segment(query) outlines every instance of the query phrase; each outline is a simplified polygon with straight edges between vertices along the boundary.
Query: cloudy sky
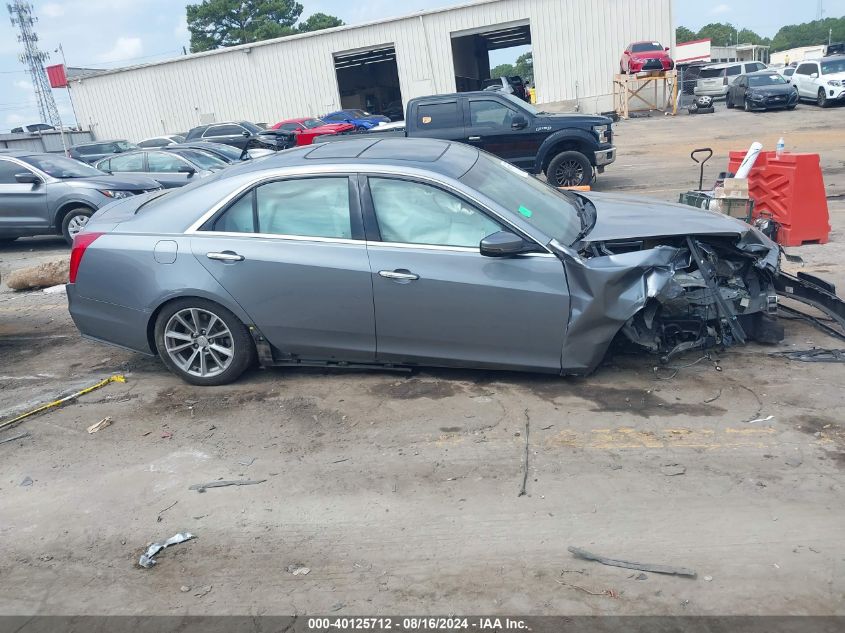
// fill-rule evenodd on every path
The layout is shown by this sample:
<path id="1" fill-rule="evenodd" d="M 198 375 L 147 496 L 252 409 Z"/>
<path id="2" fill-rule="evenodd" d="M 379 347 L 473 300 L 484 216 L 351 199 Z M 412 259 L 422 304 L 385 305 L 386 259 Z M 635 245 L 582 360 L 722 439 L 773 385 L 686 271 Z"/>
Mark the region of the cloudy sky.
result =
<path id="1" fill-rule="evenodd" d="M 61 43 L 69 65 L 100 68 L 147 62 L 180 54 L 189 41 L 183 0 L 33 0 L 38 21 L 36 28 L 43 49 L 51 54 L 50 63 L 61 63 L 61 56 L 55 50 Z M 772 36 L 783 25 L 803 22 L 815 19 L 817 0 L 730 0 L 721 4 L 699 0 L 675 0 L 675 21 L 695 30 L 707 23 L 715 21 L 728 21 L 736 25 L 753 29 L 762 35 Z M 0 7 L 0 99 L 0 132 L 23 123 L 34 123 L 40 120 L 27 74 L 17 59 L 19 47 L 4 7 Z M 344 0 L 299 0 L 305 7 L 303 17 L 319 12 L 337 15 L 349 25 L 413 11 L 466 3 L 465 0 L 412 0 L 402 3 L 391 0 L 367 0 L 363 3 Z M 73 123 L 73 117 L 65 89 L 54 90 L 63 122 Z M 826 16 L 845 16 L 845 0 L 823 0 Z M 509 61 L 522 51 L 498 51 L 493 64 Z"/>

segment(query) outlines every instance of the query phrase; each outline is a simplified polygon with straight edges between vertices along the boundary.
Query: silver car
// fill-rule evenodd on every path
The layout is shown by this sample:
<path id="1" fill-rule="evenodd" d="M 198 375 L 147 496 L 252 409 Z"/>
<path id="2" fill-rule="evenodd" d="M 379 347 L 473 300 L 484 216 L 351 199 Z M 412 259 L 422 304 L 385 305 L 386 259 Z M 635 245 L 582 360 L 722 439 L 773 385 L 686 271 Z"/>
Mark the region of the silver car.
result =
<path id="1" fill-rule="evenodd" d="M 135 176 L 144 176 L 154 179 L 164 188 L 182 187 L 196 179 L 206 177 L 226 167 L 226 162 L 206 152 L 193 149 L 171 149 L 168 147 L 155 150 L 142 150 L 129 152 L 104 159 L 95 164 L 98 169 L 111 174 L 123 174 Z"/>
<path id="2" fill-rule="evenodd" d="M 779 272 L 779 248 L 759 231 L 727 215 L 627 196 L 559 191 L 494 156 L 465 145 L 438 140 L 355 137 L 347 141 L 302 147 L 233 167 L 181 189 L 121 200 L 99 211 L 75 242 L 67 294 L 71 316 L 84 336 L 148 354 L 158 354 L 169 369 L 192 384 L 211 385 L 231 382 L 256 360 L 264 366 L 452 366 L 525 370 L 563 374 L 585 374 L 596 368 L 616 335 L 666 357 L 696 347 L 783 338 L 769 314 L 776 306 L 774 281 Z"/>
<path id="3" fill-rule="evenodd" d="M 63 235 L 69 244 L 96 210 L 115 200 L 162 188 L 156 181 L 142 177 L 111 176 L 82 162 L 57 154 L 28 152 L 20 150 L 0 150 L 0 242 L 26 236 L 54 234 Z"/>

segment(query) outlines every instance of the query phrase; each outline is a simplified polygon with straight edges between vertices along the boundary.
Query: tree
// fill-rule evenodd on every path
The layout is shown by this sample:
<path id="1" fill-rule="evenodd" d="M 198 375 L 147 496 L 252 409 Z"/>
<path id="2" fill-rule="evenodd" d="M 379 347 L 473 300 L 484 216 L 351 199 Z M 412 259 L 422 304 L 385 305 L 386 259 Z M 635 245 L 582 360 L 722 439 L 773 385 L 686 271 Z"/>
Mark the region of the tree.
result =
<path id="1" fill-rule="evenodd" d="M 297 27 L 298 32 L 309 32 L 346 25 L 343 21 L 336 17 L 322 13 L 316 13 L 311 15 L 308 19 L 301 22 Z"/>
<path id="2" fill-rule="evenodd" d="M 827 43 L 829 36 L 833 42 L 845 41 L 845 17 L 829 18 L 796 25 L 783 26 L 771 40 L 772 51 L 777 51 L 804 46 L 818 45 Z"/>
<path id="3" fill-rule="evenodd" d="M 514 70 L 514 74 L 521 76 L 524 81 L 534 83 L 533 66 L 533 56 L 532 52 L 527 52 L 518 57 L 515 63 Z"/>
<path id="4" fill-rule="evenodd" d="M 697 34 L 688 28 L 684 26 L 678 26 L 676 29 L 676 43 L 678 44 L 691 41 L 697 39 Z"/>
<path id="5" fill-rule="evenodd" d="M 711 39 L 711 46 L 728 46 L 736 44 L 736 33 L 737 29 L 729 23 L 710 23 L 701 28 L 698 32 L 697 39 Z"/>
<path id="6" fill-rule="evenodd" d="M 191 34 L 191 52 L 197 52 L 291 35 L 296 33 L 341 25 L 341 21 L 335 17 L 320 13 L 314 14 L 297 29 L 294 25 L 300 17 L 303 9 L 302 5 L 294 0 L 203 0 L 198 4 L 186 5 L 188 27 Z"/>
<path id="7" fill-rule="evenodd" d="M 492 79 L 499 78 L 505 76 L 510 76 L 516 74 L 514 66 L 510 64 L 501 64 L 491 69 L 490 74 Z"/>

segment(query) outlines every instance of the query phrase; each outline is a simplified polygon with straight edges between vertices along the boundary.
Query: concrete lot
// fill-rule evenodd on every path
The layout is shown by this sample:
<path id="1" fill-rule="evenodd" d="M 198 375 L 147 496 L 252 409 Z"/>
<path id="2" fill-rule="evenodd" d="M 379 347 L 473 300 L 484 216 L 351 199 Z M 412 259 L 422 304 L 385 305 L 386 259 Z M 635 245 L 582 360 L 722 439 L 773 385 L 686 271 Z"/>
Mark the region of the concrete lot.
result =
<path id="1" fill-rule="evenodd" d="M 0 440 L 28 431 L 31 437 L 0 445 L 0 614 L 845 614 L 845 421 L 842 365 L 791 363 L 768 355 L 774 349 L 842 346 L 840 342 L 794 320 L 787 322 L 787 339 L 779 348 L 756 345 L 703 356 L 696 352 L 673 361 L 690 367 L 654 372 L 655 359 L 646 355 L 612 357 L 591 377 L 578 379 L 471 371 L 376 372 L 252 371 L 233 387 L 193 388 L 172 377 L 158 361 L 81 340 L 67 315 L 64 295 L 0 291 L 0 417 L 118 372 L 128 378 L 0 434 Z M 841 111 L 803 105 L 793 112 L 751 114 L 723 109 L 712 115 L 640 119 L 617 124 L 618 157 L 596 188 L 672 199 L 698 181 L 689 150 L 710 144 L 717 152 L 706 173 L 706 182 L 726 167 L 727 150 L 746 148 L 755 139 L 771 149 L 784 134 L 788 150 L 821 152 L 834 226 L 830 244 L 789 249 L 807 260 L 806 268 L 845 287 L 845 147 Z M 695 568 L 697 579 L 646 574 L 574 559 L 566 546 L 576 545 L 611 557 Z M 0 273 L 67 253 L 58 239 L 31 239 L 0 247 Z M 136 561 L 148 543 L 191 530 L 199 538 L 163 552 L 155 569 L 139 569 Z M 259 485 L 208 490 L 202 495 L 187 488 L 218 479 L 267 479 Z M 530 420 L 528 495 L 520 497 L 527 420 Z M 85 427 L 109 415 L 115 424 L 90 436 Z M 310 574 L 293 576 L 288 565 L 307 565 Z"/>

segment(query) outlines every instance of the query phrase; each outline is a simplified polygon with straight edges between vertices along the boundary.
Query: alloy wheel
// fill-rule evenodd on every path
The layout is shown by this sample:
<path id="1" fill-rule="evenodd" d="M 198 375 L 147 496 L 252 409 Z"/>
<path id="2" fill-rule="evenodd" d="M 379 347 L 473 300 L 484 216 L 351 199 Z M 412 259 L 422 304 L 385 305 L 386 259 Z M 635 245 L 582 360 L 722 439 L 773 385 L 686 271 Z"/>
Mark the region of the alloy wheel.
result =
<path id="1" fill-rule="evenodd" d="M 235 349 L 232 334 L 223 320 L 211 311 L 198 308 L 186 308 L 175 313 L 167 322 L 164 333 L 165 350 L 172 361 L 185 372 L 193 376 L 207 378 L 219 375 L 230 366 L 235 355 Z"/>
<path id="2" fill-rule="evenodd" d="M 80 214 L 81 215 L 74 215 L 69 221 L 67 226 L 70 237 L 73 238 L 85 228 L 89 220 L 89 216 Z"/>
<path id="3" fill-rule="evenodd" d="M 557 186 L 579 186 L 583 180 L 584 174 L 583 166 L 576 160 L 570 159 L 562 162 L 555 171 L 554 175 Z"/>
<path id="4" fill-rule="evenodd" d="M 827 103 L 827 98 L 826 93 L 824 89 L 820 89 L 818 93 L 817 102 L 818 106 L 825 107 Z"/>

